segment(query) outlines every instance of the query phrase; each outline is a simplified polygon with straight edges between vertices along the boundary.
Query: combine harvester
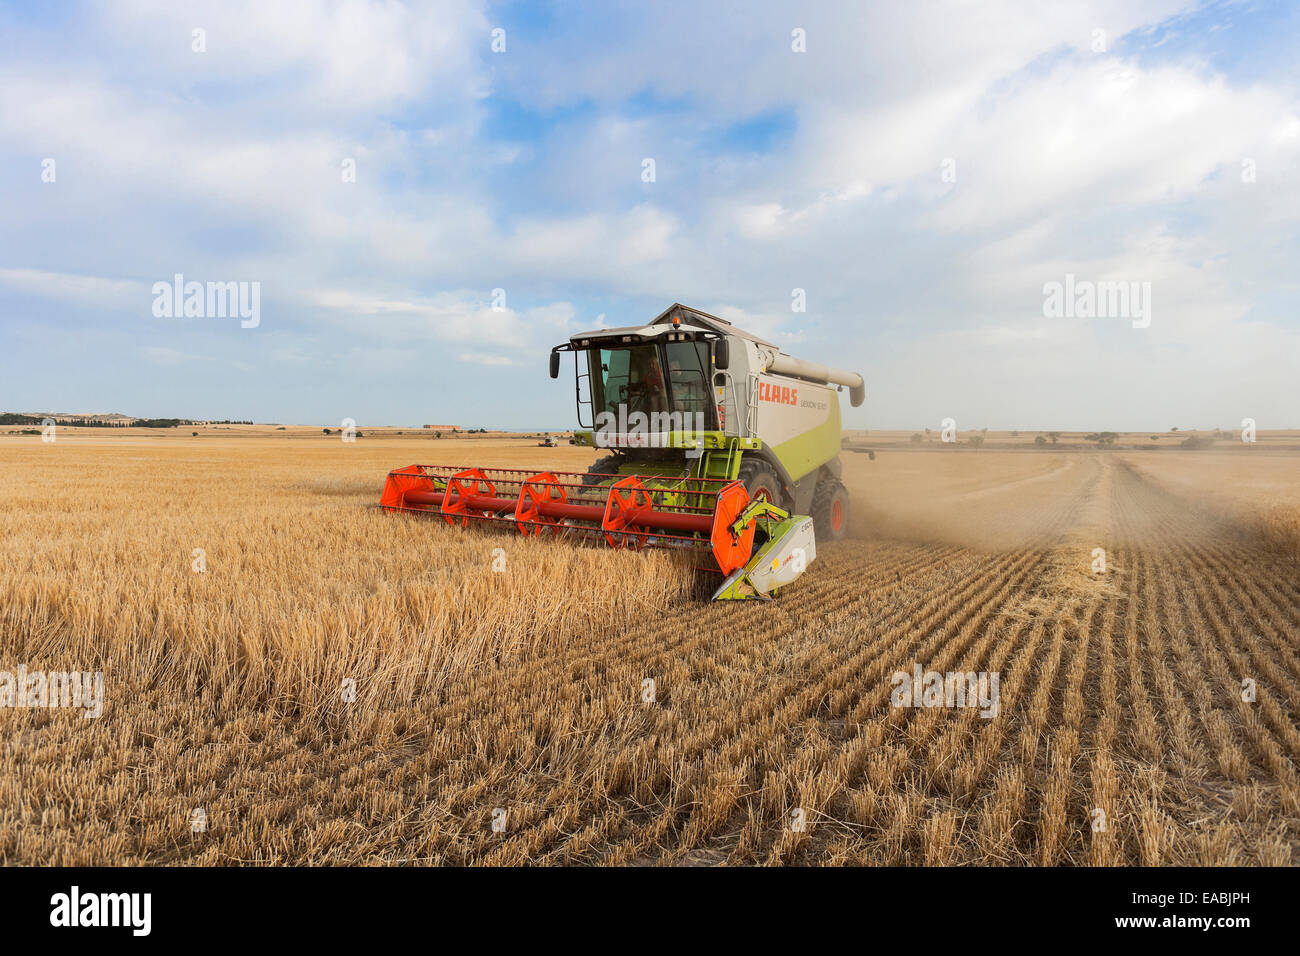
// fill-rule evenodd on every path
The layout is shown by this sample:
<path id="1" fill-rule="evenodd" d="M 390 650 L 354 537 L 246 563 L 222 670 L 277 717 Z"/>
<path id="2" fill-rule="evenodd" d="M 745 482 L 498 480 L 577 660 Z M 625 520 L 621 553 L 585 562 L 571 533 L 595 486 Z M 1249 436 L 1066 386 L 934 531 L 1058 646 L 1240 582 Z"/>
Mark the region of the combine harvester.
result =
<path id="1" fill-rule="evenodd" d="M 598 330 L 579 334 L 551 350 L 550 376 L 558 379 L 562 352 L 574 352 L 579 430 L 574 443 L 612 450 L 585 473 L 415 465 L 390 472 L 380 501 L 384 510 L 436 515 L 462 527 L 470 521 L 512 523 L 524 535 L 578 533 L 604 539 L 612 548 L 670 547 L 706 551 L 714 563 L 704 569 L 724 575 L 713 599 L 767 598 L 800 575 L 815 556 L 816 540 L 837 540 L 847 533 L 849 498 L 840 478 L 841 421 L 837 390 L 848 386 L 853 407 L 861 406 L 866 393 L 861 375 L 786 356 L 777 346 L 706 313 L 676 303 L 646 326 Z"/>

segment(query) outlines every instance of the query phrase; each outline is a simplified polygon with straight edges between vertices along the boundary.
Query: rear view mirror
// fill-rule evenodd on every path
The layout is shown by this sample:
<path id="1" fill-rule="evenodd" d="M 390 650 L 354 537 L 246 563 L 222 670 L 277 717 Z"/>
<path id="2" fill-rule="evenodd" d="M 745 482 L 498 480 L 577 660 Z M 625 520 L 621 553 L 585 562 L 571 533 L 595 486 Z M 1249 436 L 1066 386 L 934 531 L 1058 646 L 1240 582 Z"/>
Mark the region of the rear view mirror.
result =
<path id="1" fill-rule="evenodd" d="M 549 361 L 549 374 L 552 379 L 557 379 L 559 374 L 560 366 L 560 353 L 557 351 L 551 351 Z"/>
<path id="2" fill-rule="evenodd" d="M 729 367 L 729 344 L 728 340 L 724 338 L 716 341 L 714 345 L 714 365 L 717 370 L 727 370 Z"/>

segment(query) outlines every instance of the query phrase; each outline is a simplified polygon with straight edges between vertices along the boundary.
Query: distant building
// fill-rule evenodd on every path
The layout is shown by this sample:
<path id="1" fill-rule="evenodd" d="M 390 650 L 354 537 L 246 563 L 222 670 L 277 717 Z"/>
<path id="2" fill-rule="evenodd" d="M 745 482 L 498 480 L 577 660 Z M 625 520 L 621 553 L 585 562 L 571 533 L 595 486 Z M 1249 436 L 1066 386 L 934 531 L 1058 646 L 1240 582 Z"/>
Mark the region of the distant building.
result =
<path id="1" fill-rule="evenodd" d="M 437 431 L 456 432 L 460 431 L 459 426 L 453 425 L 431 425 L 425 424 L 423 428 Z"/>

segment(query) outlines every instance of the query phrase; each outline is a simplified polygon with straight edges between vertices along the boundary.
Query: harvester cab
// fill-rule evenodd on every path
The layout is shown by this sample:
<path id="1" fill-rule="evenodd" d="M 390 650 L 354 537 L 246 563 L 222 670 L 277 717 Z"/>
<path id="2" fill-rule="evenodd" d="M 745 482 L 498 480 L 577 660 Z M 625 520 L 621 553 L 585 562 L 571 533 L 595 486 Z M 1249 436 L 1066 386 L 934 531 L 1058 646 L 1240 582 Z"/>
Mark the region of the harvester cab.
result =
<path id="1" fill-rule="evenodd" d="M 724 577 L 714 599 L 767 598 L 799 576 L 816 556 L 816 543 L 837 540 L 847 533 L 850 500 L 840 477 L 841 424 L 838 391 L 847 386 L 853 407 L 861 405 L 866 393 L 861 375 L 786 356 L 776 345 L 706 313 L 676 303 L 645 326 L 594 330 L 575 335 L 550 352 L 550 376 L 558 379 L 563 352 L 573 353 L 578 424 L 573 443 L 608 451 L 585 474 L 413 466 L 390 473 L 381 503 L 388 510 L 433 512 L 456 524 L 478 519 L 514 523 L 523 534 L 577 532 L 600 536 L 613 547 L 675 547 L 709 552 L 711 569 Z"/>

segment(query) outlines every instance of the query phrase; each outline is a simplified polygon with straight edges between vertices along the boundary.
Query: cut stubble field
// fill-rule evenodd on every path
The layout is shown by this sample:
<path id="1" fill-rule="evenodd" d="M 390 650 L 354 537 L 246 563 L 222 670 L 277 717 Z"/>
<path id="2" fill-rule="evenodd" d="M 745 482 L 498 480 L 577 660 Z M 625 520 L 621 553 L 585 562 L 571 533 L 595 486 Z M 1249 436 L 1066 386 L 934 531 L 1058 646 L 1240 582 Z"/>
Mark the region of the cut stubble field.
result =
<path id="1" fill-rule="evenodd" d="M 103 670 L 106 703 L 99 719 L 66 709 L 0 709 L 0 862 L 35 864 L 350 864 L 1290 864 L 1300 832 L 1300 564 L 1268 522 L 1300 512 L 1300 459 L 1287 452 L 1215 458 L 1199 473 L 1177 452 L 887 453 L 844 458 L 855 511 L 851 539 L 822 546 L 808 573 L 773 602 L 704 603 L 689 568 L 666 553 L 630 553 L 377 512 L 374 506 L 386 471 L 412 462 L 583 470 L 595 456 L 577 447 L 537 448 L 534 441 L 238 437 L 124 439 L 61 433 L 58 441 L 0 440 L 0 670 Z M 997 672 L 997 716 L 972 708 L 891 706 L 894 673 Z"/>

